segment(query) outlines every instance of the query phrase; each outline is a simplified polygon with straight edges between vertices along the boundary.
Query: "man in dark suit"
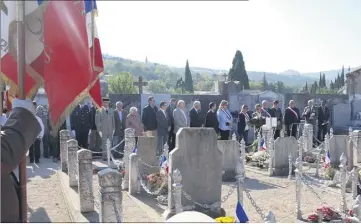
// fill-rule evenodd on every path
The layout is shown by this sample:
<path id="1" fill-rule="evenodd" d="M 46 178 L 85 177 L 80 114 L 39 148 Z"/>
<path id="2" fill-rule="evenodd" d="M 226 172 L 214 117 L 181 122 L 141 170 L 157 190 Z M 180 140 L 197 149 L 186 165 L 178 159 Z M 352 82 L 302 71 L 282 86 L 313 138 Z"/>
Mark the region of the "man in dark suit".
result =
<path id="1" fill-rule="evenodd" d="M 289 107 L 285 109 L 284 118 L 285 127 L 287 132 L 287 136 L 292 136 L 296 138 L 297 140 L 297 129 L 298 125 L 300 122 L 300 114 L 299 109 L 294 106 L 296 106 L 294 101 L 292 100 L 290 100 L 289 105 Z"/>
<path id="2" fill-rule="evenodd" d="M 216 104 L 213 102 L 212 101 L 209 105 L 209 110 L 206 114 L 205 122 L 204 127 L 214 128 L 214 129 L 218 135 L 219 131 L 219 124 L 216 111 Z"/>
<path id="3" fill-rule="evenodd" d="M 70 117 L 70 119 L 72 134 L 75 135 L 75 138 L 78 142 L 79 147 L 87 149 L 88 147 L 88 135 L 89 137 L 92 122 L 91 121 L 91 116 L 89 107 L 82 102 L 73 110 L 73 111 Z"/>
<path id="4" fill-rule="evenodd" d="M 282 122 L 283 118 L 281 110 L 279 107 L 279 101 L 277 100 L 273 102 L 273 106 L 269 111 L 271 117 L 277 118 L 277 126 L 274 135 L 274 139 L 278 139 L 276 138 L 280 137 L 280 132 L 282 128 Z"/>
<path id="5" fill-rule="evenodd" d="M 114 110 L 115 132 L 114 130 L 113 141 L 113 147 L 119 144 L 124 138 L 124 132 L 126 128 L 126 118 L 128 114 L 128 112 L 127 111 L 123 109 L 123 103 L 120 101 L 119 100 L 116 104 L 116 110 Z M 119 152 L 124 152 L 124 144 L 119 145 L 116 150 Z M 115 158 L 122 158 L 123 156 L 124 155 L 115 152 L 114 154 L 113 154 Z"/>
<path id="6" fill-rule="evenodd" d="M 248 106 L 246 105 L 242 105 L 241 111 L 238 116 L 237 130 L 239 135 L 239 139 L 241 142 L 242 138 L 245 142 L 247 146 L 248 143 L 248 137 L 249 127 L 250 117 L 248 113 Z M 247 148 L 246 151 L 248 151 Z"/>
<path id="7" fill-rule="evenodd" d="M 173 111 L 175 110 L 177 102 L 176 99 L 172 98 L 170 101 L 170 105 L 168 106 L 166 110 L 168 118 L 170 119 L 171 124 L 171 128 L 169 134 L 168 141 L 169 151 L 170 151 L 175 148 L 175 137 L 176 137 L 174 133 L 174 122 Z"/>
<path id="8" fill-rule="evenodd" d="M 12 110 L 4 126 L 2 126 L 1 135 L 1 212 L 1 223 L 18 223 L 27 220 L 21 220 L 20 202 L 19 193 L 20 195 L 20 187 L 18 179 L 13 172 L 24 158 L 26 159 L 26 152 L 35 141 L 42 130 L 38 121 L 35 117 L 35 109 L 31 100 L 24 100 L 14 99 L 12 103 Z"/>
<path id="9" fill-rule="evenodd" d="M 169 118 L 166 112 L 167 106 L 166 102 L 162 101 L 160 104 L 160 110 L 158 110 L 156 114 L 157 130 L 157 156 L 159 156 L 161 155 L 163 151 L 163 147 L 166 142 L 167 142 L 168 138 L 168 134 L 171 128 L 171 123 Z"/>
<path id="10" fill-rule="evenodd" d="M 155 100 L 153 96 L 150 96 L 148 99 L 148 105 L 144 107 L 142 114 L 142 122 L 144 127 L 144 131 L 147 136 L 154 136 L 158 133 L 156 132 L 157 128 L 156 113 L 158 110 L 158 109 L 155 105 Z"/>
<path id="11" fill-rule="evenodd" d="M 201 103 L 199 101 L 195 101 L 193 104 L 193 108 L 189 111 L 190 123 L 190 127 L 202 127 L 204 123 L 204 121 L 203 117 L 201 113 Z"/>
<path id="12" fill-rule="evenodd" d="M 329 122 L 330 114 L 328 107 L 326 105 L 326 101 L 322 101 L 321 105 L 322 106 L 318 108 L 318 137 L 319 141 L 323 142 L 324 141 L 324 137 L 327 132 Z"/>
<path id="13" fill-rule="evenodd" d="M 101 138 L 98 133 L 97 130 L 95 119 L 97 109 L 94 104 L 90 108 L 91 129 L 90 134 L 90 141 L 89 149 L 94 152 L 101 152 L 100 148 L 101 142 Z M 99 157 L 100 155 L 93 154 L 93 156 Z"/>

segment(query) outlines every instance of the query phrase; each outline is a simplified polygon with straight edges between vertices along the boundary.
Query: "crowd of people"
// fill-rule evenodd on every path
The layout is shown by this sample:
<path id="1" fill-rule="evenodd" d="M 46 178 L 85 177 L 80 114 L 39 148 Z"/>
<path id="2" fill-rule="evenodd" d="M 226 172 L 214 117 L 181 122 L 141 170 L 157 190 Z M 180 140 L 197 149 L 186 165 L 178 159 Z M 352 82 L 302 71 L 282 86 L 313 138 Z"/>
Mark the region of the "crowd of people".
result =
<path id="1" fill-rule="evenodd" d="M 187 114 L 185 107 L 185 101 L 173 99 L 168 102 L 162 101 L 159 105 L 155 105 L 155 99 L 152 95 L 148 100 L 148 104 L 144 107 L 141 116 L 136 107 L 131 107 L 129 112 L 123 109 L 123 105 L 121 101 L 116 102 L 114 109 L 110 107 L 110 99 L 105 96 L 102 100 L 102 105 L 99 109 L 91 104 L 87 104 L 83 101 L 77 105 L 66 122 L 62 124 L 59 130 L 67 129 L 71 130 L 71 134 L 78 142 L 79 147 L 89 149 L 101 156 L 103 160 L 107 160 L 107 141 L 109 140 L 112 146 L 116 146 L 117 151 L 122 152 L 124 148 L 124 137 L 126 128 L 131 128 L 135 130 L 136 144 L 138 136 L 153 136 L 157 138 L 157 147 L 156 154 L 161 156 L 165 142 L 169 145 L 169 150 L 175 149 L 176 134 L 181 127 L 192 127 L 197 128 L 204 127 L 213 128 L 217 134 L 219 140 L 229 140 L 233 123 L 237 123 L 236 129 L 238 141 L 244 140 L 246 145 L 250 145 L 248 134 L 250 128 L 254 128 L 255 137 L 260 131 L 261 126 L 265 123 L 265 118 L 277 118 L 277 123 L 274 133 L 274 139 L 280 137 L 280 133 L 283 128 L 287 136 L 297 137 L 298 128 L 301 118 L 304 118 L 306 123 L 314 125 L 315 144 L 323 141 L 328 128 L 330 113 L 324 100 L 320 107 L 315 107 L 311 99 L 301 115 L 293 100 L 289 101 L 289 106 L 282 112 L 276 99 L 270 108 L 266 100 L 256 105 L 253 112 L 248 106 L 243 104 L 237 117 L 228 110 L 228 101 L 222 100 L 218 106 L 213 101 L 209 105 L 209 109 L 205 114 L 201 110 L 201 102 L 196 100 Z M 30 163 L 39 163 L 41 138 L 43 143 L 43 157 L 48 159 L 51 155 L 56 163 L 59 159 L 60 154 L 59 131 L 57 136 L 50 135 L 51 129 L 48 114 L 42 105 L 32 102 L 36 109 L 36 117 L 41 125 L 41 132 L 29 151 Z M 122 153 L 113 153 L 114 157 L 121 158 Z M 2 116 L 2 123 L 6 121 Z"/>

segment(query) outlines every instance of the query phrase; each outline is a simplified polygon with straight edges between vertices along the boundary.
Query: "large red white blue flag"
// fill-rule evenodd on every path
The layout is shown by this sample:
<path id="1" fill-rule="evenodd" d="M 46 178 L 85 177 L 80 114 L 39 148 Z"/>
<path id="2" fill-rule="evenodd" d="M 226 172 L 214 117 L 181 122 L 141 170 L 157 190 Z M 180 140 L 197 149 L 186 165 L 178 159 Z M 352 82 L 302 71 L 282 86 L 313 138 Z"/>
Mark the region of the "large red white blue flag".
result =
<path id="1" fill-rule="evenodd" d="M 26 50 L 26 68 L 25 91 L 29 97 L 35 94 L 39 85 L 43 84 L 48 97 L 50 119 L 54 129 L 58 128 L 77 104 L 87 96 L 90 92 L 94 100 L 99 102 L 101 98 L 100 93 L 100 87 L 97 83 L 103 70 L 103 64 L 99 40 L 97 34 L 93 15 L 96 11 L 96 0 L 62 1 L 55 0 L 47 1 L 39 0 L 37 1 L 25 1 L 26 15 L 25 20 Z M 7 83 L 16 88 L 17 84 L 16 40 L 17 36 L 16 29 L 16 1 L 1 1 L 1 70 Z"/>

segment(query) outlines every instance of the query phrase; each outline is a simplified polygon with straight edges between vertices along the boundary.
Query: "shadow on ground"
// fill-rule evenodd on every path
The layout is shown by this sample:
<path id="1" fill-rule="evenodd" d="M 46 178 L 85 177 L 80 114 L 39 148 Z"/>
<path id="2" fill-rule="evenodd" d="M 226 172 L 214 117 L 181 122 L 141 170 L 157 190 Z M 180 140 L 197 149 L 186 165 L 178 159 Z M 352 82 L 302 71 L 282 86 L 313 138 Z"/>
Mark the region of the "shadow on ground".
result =
<path id="1" fill-rule="evenodd" d="M 50 223 L 51 221 L 47 213 L 43 207 L 41 207 L 35 210 L 31 209 L 28 205 L 28 213 L 31 213 L 29 214 L 28 215 L 28 222 L 31 223 Z"/>
<path id="2" fill-rule="evenodd" d="M 153 196 L 136 194 L 131 196 L 137 199 L 146 205 L 154 209 L 157 214 L 162 215 L 165 210 L 166 210 L 167 207 L 168 206 L 159 204 L 156 198 L 156 196 Z"/>
<path id="3" fill-rule="evenodd" d="M 84 212 L 80 213 L 90 222 L 88 223 L 99 223 L 99 214 L 96 210 L 100 210 L 100 206 L 97 202 L 97 199 L 96 201 L 94 197 L 94 205 L 95 209 L 94 211 L 90 212 Z M 78 188 L 79 187 L 69 187 L 73 190 L 79 195 Z"/>
<path id="4" fill-rule="evenodd" d="M 249 190 L 265 190 L 272 189 L 280 187 L 279 186 L 268 183 L 263 182 L 258 180 L 259 179 L 246 178 L 245 181 L 245 188 Z M 223 182 L 223 186 L 226 185 L 226 186 L 231 185 L 233 186 L 236 185 L 236 182 L 231 183 L 231 184 L 228 182 Z"/>

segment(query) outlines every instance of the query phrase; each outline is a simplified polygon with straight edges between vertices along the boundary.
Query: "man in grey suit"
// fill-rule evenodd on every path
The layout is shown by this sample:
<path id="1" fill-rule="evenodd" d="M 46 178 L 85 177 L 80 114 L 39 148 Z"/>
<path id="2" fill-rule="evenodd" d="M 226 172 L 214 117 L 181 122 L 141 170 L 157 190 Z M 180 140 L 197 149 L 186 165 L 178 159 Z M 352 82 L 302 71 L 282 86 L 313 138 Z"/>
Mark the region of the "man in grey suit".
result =
<path id="1" fill-rule="evenodd" d="M 116 104 L 116 110 L 114 110 L 114 116 L 115 128 L 113 138 L 113 144 L 112 142 L 113 147 L 119 144 L 124 138 L 124 132 L 126 128 L 126 118 L 128 114 L 126 110 L 123 109 L 123 103 L 120 101 L 119 100 Z M 115 149 L 119 152 L 123 152 L 124 150 L 124 144 L 122 144 Z M 115 152 L 113 154 L 115 158 L 122 158 L 123 156 L 124 155 Z"/>
<path id="2" fill-rule="evenodd" d="M 156 113 L 157 129 L 157 156 L 159 156 L 162 154 L 164 145 L 168 140 L 169 130 L 170 132 L 171 126 L 171 122 L 166 112 L 167 107 L 167 103 L 163 101 L 160 104 L 160 111 L 159 109 Z"/>
<path id="3" fill-rule="evenodd" d="M 182 100 L 179 100 L 177 104 L 177 108 L 173 111 L 174 123 L 174 134 L 176 135 L 179 129 L 183 127 L 188 127 L 190 122 L 189 119 L 184 110 L 185 104 L 186 103 Z"/>

